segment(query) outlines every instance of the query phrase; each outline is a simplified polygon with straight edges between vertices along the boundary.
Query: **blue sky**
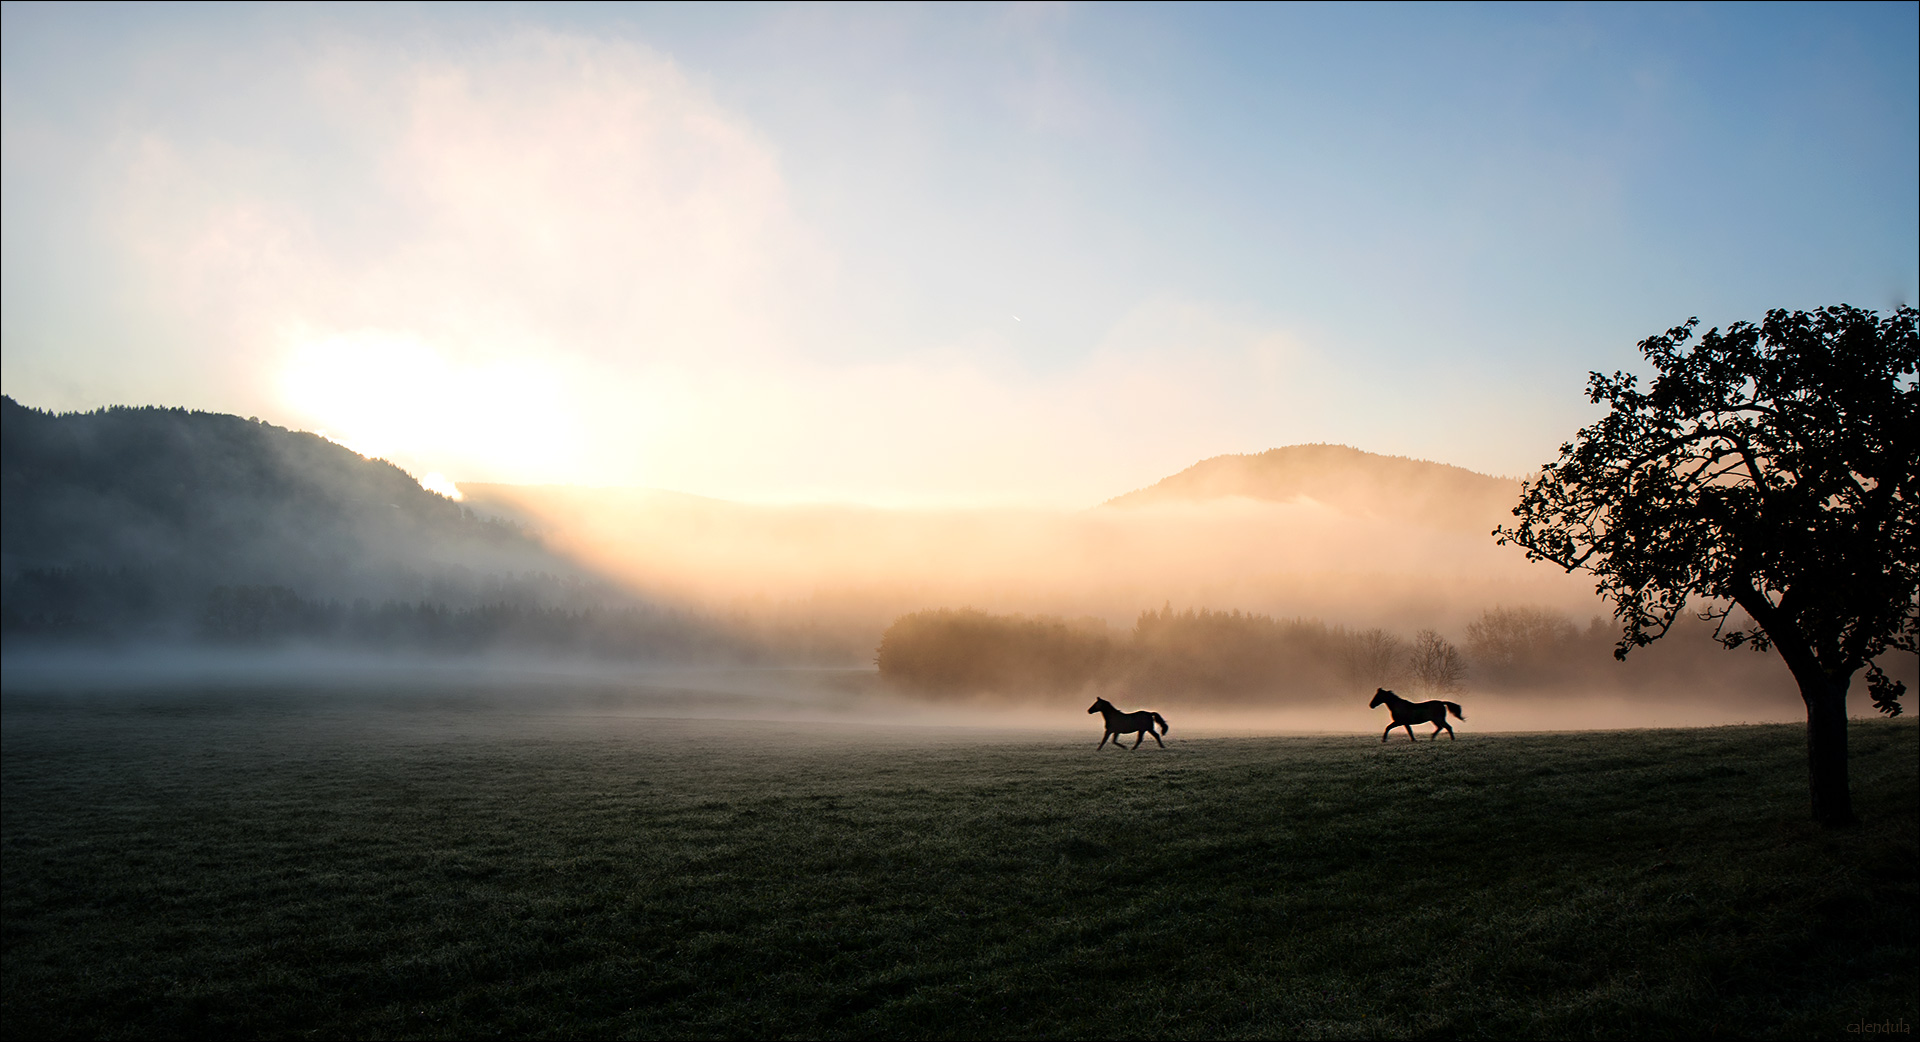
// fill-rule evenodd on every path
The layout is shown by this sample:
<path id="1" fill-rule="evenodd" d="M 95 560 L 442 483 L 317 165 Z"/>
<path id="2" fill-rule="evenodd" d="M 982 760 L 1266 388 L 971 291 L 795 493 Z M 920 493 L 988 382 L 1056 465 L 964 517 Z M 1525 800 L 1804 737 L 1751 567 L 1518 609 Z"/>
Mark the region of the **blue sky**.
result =
<path id="1" fill-rule="evenodd" d="M 1836 302 L 1886 309 L 1920 294 L 1920 32 L 1915 5 L 712 7 L 49 7 L 4 6 L 4 273 L 0 385 L 24 403 L 64 409 L 149 401 L 258 415 L 457 479 L 647 485 L 743 499 L 967 504 L 1096 502 L 1215 454 L 1324 440 L 1515 475 L 1540 463 L 1591 414 L 1581 395 L 1586 371 L 1633 365 L 1635 341 L 1695 315 L 1712 324 Z"/>

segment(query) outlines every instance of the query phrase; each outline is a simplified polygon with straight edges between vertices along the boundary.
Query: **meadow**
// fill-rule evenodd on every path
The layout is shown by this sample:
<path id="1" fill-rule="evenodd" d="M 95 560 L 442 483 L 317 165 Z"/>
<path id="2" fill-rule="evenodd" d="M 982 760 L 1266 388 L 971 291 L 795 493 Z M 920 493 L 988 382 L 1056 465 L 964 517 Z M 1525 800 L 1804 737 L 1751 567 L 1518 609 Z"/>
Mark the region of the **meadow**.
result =
<path id="1" fill-rule="evenodd" d="M 354 690 L 272 686 L 95 693 L 7 691 L 0 711 L 4 924 L 0 1019 L 9 1037 L 1685 1037 L 1858 1037 L 1869 1025 L 1919 1022 L 1920 741 L 1912 721 L 1858 721 L 1852 730 L 1858 827 L 1824 832 L 1808 823 L 1803 732 L 1793 725 L 1491 735 L 1463 727 L 1459 742 L 1379 743 L 1376 734 L 1214 738 L 1174 729 L 1166 749 L 1096 752 L 1097 723 L 1065 717 L 1057 732 L 697 717 L 683 706 L 601 693 L 494 695 L 362 685 Z"/>

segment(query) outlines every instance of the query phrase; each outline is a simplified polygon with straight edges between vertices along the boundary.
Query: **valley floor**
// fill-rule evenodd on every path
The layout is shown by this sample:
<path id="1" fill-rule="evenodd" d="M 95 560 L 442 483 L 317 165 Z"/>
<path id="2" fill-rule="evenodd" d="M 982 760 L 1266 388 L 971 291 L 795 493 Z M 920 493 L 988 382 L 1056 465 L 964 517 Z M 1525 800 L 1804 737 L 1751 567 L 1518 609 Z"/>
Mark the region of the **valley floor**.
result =
<path id="1" fill-rule="evenodd" d="M 1920 1022 L 1920 733 L 1910 721 L 1855 723 L 1853 778 L 1861 826 L 1824 833 L 1807 822 L 1803 736 L 1795 725 L 1491 735 L 1385 746 L 1371 736 L 1193 737 L 1176 728 L 1165 749 L 1093 750 L 1098 733 L 711 718 L 599 699 L 490 696 L 370 687 L 6 693 L 0 709 L 0 830 L 4 908 L 0 1016 L 9 1037 L 471 1037 L 1855 1037 L 1883 1022 Z"/>

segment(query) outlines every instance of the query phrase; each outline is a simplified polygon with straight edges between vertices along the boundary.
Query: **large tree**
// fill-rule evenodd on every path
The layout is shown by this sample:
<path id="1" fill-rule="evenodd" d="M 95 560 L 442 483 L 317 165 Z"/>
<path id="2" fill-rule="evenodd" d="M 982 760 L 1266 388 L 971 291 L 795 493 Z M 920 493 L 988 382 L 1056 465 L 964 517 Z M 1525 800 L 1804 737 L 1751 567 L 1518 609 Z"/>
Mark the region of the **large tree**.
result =
<path id="1" fill-rule="evenodd" d="M 1877 709 L 1897 716 L 1905 684 L 1890 679 L 1874 660 L 1890 650 L 1920 651 L 1920 379 L 1920 312 L 1904 306 L 1887 315 L 1838 305 L 1809 312 L 1771 311 L 1759 325 L 1742 322 L 1695 337 L 1697 318 L 1638 345 L 1656 375 L 1646 388 L 1634 373 L 1591 374 L 1588 397 L 1610 413 L 1579 432 L 1524 490 L 1513 525 L 1493 533 L 1526 549 L 1529 558 L 1593 573 L 1624 627 L 1616 658 L 1663 636 L 1682 612 L 1696 611 L 1717 623 L 1716 636 L 1724 645 L 1775 649 L 1795 678 L 1805 703 L 1813 817 L 1833 825 L 1852 819 L 1847 773 L 1846 692 L 1863 667 Z"/>

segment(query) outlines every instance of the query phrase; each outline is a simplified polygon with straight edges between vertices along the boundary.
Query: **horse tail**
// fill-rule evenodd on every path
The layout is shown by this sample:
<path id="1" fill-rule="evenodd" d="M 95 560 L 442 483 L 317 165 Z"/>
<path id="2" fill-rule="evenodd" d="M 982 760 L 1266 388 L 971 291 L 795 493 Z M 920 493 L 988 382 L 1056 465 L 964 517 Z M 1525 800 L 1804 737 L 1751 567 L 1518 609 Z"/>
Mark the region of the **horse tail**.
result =
<path id="1" fill-rule="evenodd" d="M 1164 718 L 1155 711 L 1150 714 L 1152 720 L 1158 724 L 1162 735 L 1168 734 L 1169 726 Z"/>
<path id="2" fill-rule="evenodd" d="M 1446 709 L 1450 710 L 1455 717 L 1464 721 L 1465 720 L 1461 705 L 1450 701 L 1444 702 Z"/>

